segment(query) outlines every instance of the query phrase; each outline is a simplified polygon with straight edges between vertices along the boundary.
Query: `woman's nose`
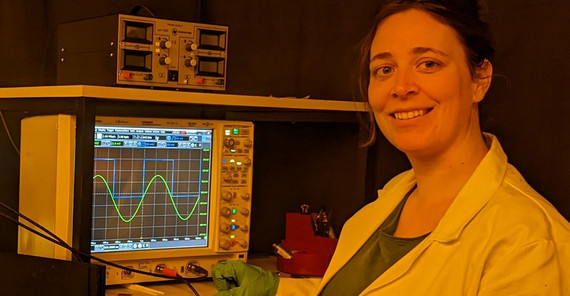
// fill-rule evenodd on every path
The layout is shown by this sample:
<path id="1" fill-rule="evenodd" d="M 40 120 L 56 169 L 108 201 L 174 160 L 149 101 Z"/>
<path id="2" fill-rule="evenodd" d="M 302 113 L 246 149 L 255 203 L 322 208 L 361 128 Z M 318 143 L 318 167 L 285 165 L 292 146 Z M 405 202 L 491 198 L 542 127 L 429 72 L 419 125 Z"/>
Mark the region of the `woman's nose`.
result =
<path id="1" fill-rule="evenodd" d="M 415 80 L 414 73 L 411 71 L 397 71 L 395 79 L 395 83 L 391 92 L 391 97 L 395 98 L 404 99 L 408 98 L 411 95 L 417 94 L 419 90 Z"/>

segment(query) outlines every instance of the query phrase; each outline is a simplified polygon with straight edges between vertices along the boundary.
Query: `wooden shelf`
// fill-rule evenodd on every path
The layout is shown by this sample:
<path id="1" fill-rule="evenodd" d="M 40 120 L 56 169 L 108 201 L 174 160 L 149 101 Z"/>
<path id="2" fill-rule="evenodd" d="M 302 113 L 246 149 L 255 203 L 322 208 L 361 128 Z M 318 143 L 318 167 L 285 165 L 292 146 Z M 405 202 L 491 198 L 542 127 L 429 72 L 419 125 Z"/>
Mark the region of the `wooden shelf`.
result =
<path id="1" fill-rule="evenodd" d="M 166 90 L 160 90 L 80 85 L 67 85 L 63 86 L 45 86 L 23 87 L 0 88 L 0 99 L 5 98 L 78 98 L 83 97 L 103 99 L 156 102 L 187 104 L 197 104 L 254 107 L 305 110 L 368 112 L 364 102 L 342 101 L 286 97 L 282 98 L 258 96 L 206 93 Z"/>

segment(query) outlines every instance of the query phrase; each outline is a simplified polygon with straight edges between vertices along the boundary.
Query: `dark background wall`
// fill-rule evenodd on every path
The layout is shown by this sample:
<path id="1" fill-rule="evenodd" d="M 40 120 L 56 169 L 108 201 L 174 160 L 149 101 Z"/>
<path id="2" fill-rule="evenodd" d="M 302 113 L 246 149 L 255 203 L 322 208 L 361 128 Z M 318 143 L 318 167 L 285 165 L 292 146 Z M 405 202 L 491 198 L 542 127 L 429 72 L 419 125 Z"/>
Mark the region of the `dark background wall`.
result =
<path id="1" fill-rule="evenodd" d="M 159 17 L 187 21 L 221 24 L 230 26 L 227 93 L 241 94 L 304 97 L 338 100 L 350 100 L 356 96 L 355 83 L 358 41 L 364 36 L 378 7 L 385 1 L 365 0 L 354 1 L 340 0 L 291 1 L 265 0 L 235 1 L 209 0 L 134 1 L 36 0 L 13 1 L 0 0 L 0 86 L 51 85 L 55 83 L 56 67 L 56 24 L 116 13 L 128 13 L 135 5 L 145 5 Z M 570 123 L 567 115 L 570 110 L 570 64 L 567 54 L 570 50 L 570 41 L 566 36 L 570 29 L 570 0 L 488 0 L 488 19 L 496 38 L 495 75 L 490 92 L 482 104 L 482 124 L 485 130 L 497 134 L 512 163 L 521 171 L 531 185 L 553 203 L 566 217 L 570 219 L 570 202 L 566 195 L 570 190 L 570 157 L 567 152 L 570 148 Z M 369 151 L 366 201 L 335 199 L 327 203 L 339 208 L 348 205 L 351 211 L 374 199 L 374 191 L 396 174 L 409 166 L 404 156 L 381 138 Z M 273 127 L 299 136 L 298 149 L 314 149 L 314 155 L 321 155 L 334 147 L 334 143 L 313 145 L 309 133 L 313 126 L 296 129 L 290 124 L 263 125 L 260 131 L 270 135 Z M 0 177 L 0 201 L 17 206 L 17 173 Z M 18 160 L 3 129 L 0 133 L 1 165 L 17 171 Z M 269 224 L 274 204 L 267 198 L 253 203 L 258 213 L 252 218 Z M 14 228 L 0 220 L 0 250 L 13 250 Z M 263 237 L 253 251 L 268 249 L 265 245 L 282 237 L 282 233 L 269 233 L 252 229 L 252 236 Z M 300 192 L 276 207 L 273 211 L 286 212 L 304 200 Z M 319 176 L 315 183 L 321 196 L 315 200 L 327 202 L 326 177 Z M 17 122 L 25 114 L 5 111 L 9 129 L 18 129 Z M 300 154 L 295 157 L 299 160 L 313 160 L 319 164 L 327 164 L 326 159 Z M 265 141 L 258 146 L 271 151 L 271 143 Z M 344 220 L 334 222 L 338 232 Z M 345 137 L 351 138 L 349 130 Z M 341 161 L 340 166 L 349 165 Z"/>

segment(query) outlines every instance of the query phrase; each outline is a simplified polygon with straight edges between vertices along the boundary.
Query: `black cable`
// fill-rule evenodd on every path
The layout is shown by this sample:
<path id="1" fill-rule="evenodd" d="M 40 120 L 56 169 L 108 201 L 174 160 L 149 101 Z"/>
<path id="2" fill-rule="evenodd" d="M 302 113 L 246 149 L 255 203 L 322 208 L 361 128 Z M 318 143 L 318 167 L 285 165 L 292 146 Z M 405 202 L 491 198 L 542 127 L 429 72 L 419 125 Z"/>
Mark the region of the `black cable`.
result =
<path id="1" fill-rule="evenodd" d="M 123 266 L 97 257 L 90 254 L 87 254 L 72 247 L 56 235 L 46 229 L 36 222 L 24 215 L 12 209 L 8 206 L 1 202 L 0 201 L 0 206 L 8 210 L 50 234 L 52 237 L 38 231 L 12 217 L 11 217 L 4 213 L 0 212 L 0 216 L 2 216 L 10 221 L 39 236 L 55 244 L 65 248 L 75 254 L 80 255 L 110 266 L 124 270 L 150 276 L 161 278 L 181 281 L 188 285 L 195 295 L 199 296 L 196 290 L 191 286 L 190 282 L 198 282 L 203 280 L 207 277 L 207 273 L 197 278 L 188 278 L 180 276 L 179 274 L 175 277 L 143 271 Z M 201 270 L 205 271 L 202 267 Z"/>
<path id="2" fill-rule="evenodd" d="M 0 110 L 0 118 L 6 131 L 8 138 L 18 155 L 20 155 L 20 151 L 15 143 L 9 130 L 3 114 L 2 110 Z"/>
<path id="3" fill-rule="evenodd" d="M 155 17 L 157 16 L 147 7 L 143 5 L 138 5 L 134 7 L 133 7 L 129 13 L 131 15 L 138 15 L 139 11 L 142 9 L 144 9 L 150 16 Z"/>
<path id="4" fill-rule="evenodd" d="M 6 205 L 5 204 L 0 202 L 0 206 L 1 206 L 17 216 L 27 221 L 36 227 L 48 234 L 57 241 L 59 245 L 67 249 L 72 248 L 72 247 L 67 244 L 64 240 L 60 238 L 55 234 L 44 227 L 40 224 L 31 219 Z M 72 256 L 79 262 L 83 262 L 82 258 L 77 255 L 76 253 L 72 252 Z M 12 220 L 13 218 L 5 215 L 1 215 L 13 222 L 17 221 L 18 225 L 20 223 L 22 223 L 17 220 Z"/>

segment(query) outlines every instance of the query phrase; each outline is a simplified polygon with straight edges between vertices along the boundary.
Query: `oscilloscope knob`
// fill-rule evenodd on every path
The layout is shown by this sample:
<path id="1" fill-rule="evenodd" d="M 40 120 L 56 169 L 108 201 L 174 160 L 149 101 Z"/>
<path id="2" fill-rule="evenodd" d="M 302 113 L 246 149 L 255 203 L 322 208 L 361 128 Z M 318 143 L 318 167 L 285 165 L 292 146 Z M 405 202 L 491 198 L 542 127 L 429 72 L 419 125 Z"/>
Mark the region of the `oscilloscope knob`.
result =
<path id="1" fill-rule="evenodd" d="M 171 58 L 167 56 L 164 56 L 159 58 L 159 63 L 162 65 L 169 65 L 171 62 Z"/>
<path id="2" fill-rule="evenodd" d="M 240 211 L 240 213 L 244 216 L 248 216 L 249 214 L 249 209 L 245 208 L 242 208 Z"/>
<path id="3" fill-rule="evenodd" d="M 226 201 L 230 201 L 232 199 L 233 195 L 231 192 L 227 191 L 226 191 L 222 193 L 221 198 Z"/>
<path id="4" fill-rule="evenodd" d="M 240 246 L 245 248 L 246 247 L 248 246 L 248 242 L 245 240 L 239 240 L 238 242 Z"/>
<path id="5" fill-rule="evenodd" d="M 171 48 L 172 44 L 172 42 L 168 40 L 162 40 L 160 43 L 160 48 L 164 49 L 168 49 Z"/>
<path id="6" fill-rule="evenodd" d="M 233 148 L 235 144 L 235 140 L 232 138 L 226 138 L 224 141 L 224 146 L 226 146 L 228 148 Z"/>
<path id="7" fill-rule="evenodd" d="M 226 182 L 231 182 L 232 180 L 232 175 L 230 174 L 226 174 L 225 176 L 224 174 L 223 180 Z"/>
<path id="8" fill-rule="evenodd" d="M 253 143 L 250 139 L 246 139 L 243 143 L 243 145 L 247 148 L 251 148 L 253 144 Z"/>
<path id="9" fill-rule="evenodd" d="M 244 193 L 246 194 L 241 195 L 241 198 L 246 201 L 250 199 L 251 197 L 249 193 Z"/>
<path id="10" fill-rule="evenodd" d="M 224 233 L 228 233 L 230 230 L 230 225 L 226 223 L 222 223 L 220 226 L 220 231 Z"/>
<path id="11" fill-rule="evenodd" d="M 244 232 L 248 232 L 249 228 L 248 225 L 245 224 L 241 226 L 240 225 L 239 229 Z"/>
<path id="12" fill-rule="evenodd" d="M 231 243 L 227 240 L 225 239 L 221 239 L 219 243 L 220 248 L 225 249 L 229 249 L 231 247 Z"/>
<path id="13" fill-rule="evenodd" d="M 243 162 L 244 165 L 246 166 L 250 166 L 252 164 L 252 160 L 250 158 L 246 158 Z"/>
<path id="14" fill-rule="evenodd" d="M 229 217 L 231 214 L 231 209 L 227 207 L 223 207 L 221 210 L 221 215 L 225 217 Z"/>

